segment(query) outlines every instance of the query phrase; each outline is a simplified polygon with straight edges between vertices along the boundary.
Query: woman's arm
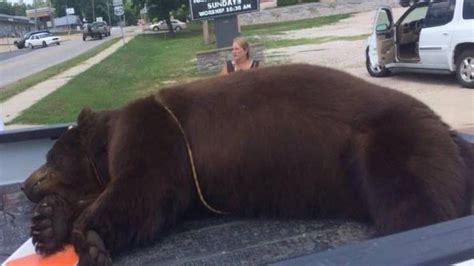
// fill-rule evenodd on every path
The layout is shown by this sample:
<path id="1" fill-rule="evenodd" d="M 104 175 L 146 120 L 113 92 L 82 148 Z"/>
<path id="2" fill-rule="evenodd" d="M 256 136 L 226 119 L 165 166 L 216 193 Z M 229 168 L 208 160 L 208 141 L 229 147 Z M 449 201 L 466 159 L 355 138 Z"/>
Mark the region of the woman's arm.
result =
<path id="1" fill-rule="evenodd" d="M 228 75 L 227 69 L 227 65 L 225 64 L 224 64 L 219 74 L 219 75 L 223 76 L 221 75 Z"/>

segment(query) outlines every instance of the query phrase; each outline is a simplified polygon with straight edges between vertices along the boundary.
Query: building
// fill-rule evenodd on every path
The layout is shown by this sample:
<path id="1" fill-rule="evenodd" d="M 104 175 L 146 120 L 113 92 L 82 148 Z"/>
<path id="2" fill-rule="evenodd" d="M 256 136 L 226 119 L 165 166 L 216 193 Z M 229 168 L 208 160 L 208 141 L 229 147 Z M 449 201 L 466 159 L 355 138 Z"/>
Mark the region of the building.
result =
<path id="1" fill-rule="evenodd" d="M 55 9 L 50 7 L 42 7 L 44 8 L 39 8 L 26 10 L 26 14 L 28 18 L 32 19 L 35 23 L 35 26 L 37 23 L 37 28 L 40 29 L 44 29 L 48 28 L 48 21 L 51 27 L 51 23 L 53 20 L 53 15 L 55 11 Z"/>
<path id="2" fill-rule="evenodd" d="M 79 16 L 75 15 L 68 15 L 62 17 L 56 18 L 54 19 L 55 31 L 60 31 L 65 32 L 71 30 L 77 30 L 80 25 L 81 27 L 82 23 Z"/>
<path id="3" fill-rule="evenodd" d="M 13 16 L 2 14 L 0 14 L 0 37 L 21 37 L 25 33 L 34 30 L 35 26 L 34 21 L 31 21 L 29 18 L 21 16 Z"/>

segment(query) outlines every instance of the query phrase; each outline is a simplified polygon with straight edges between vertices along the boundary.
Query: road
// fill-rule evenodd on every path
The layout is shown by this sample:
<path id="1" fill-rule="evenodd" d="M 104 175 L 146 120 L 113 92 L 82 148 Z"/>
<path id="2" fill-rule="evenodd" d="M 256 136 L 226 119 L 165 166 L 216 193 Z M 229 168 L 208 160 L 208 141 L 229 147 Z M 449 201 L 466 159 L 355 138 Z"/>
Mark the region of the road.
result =
<path id="1" fill-rule="evenodd" d="M 100 44 L 109 39 L 108 37 L 101 40 L 92 40 L 84 42 L 79 38 L 73 38 L 73 39 L 62 42 L 60 46 L 54 45 L 45 48 L 25 49 L 16 53 L 22 53 L 18 55 L 2 61 L 0 67 L 0 88 L 10 83 L 25 77 L 72 58 L 79 55 L 88 50 Z"/>

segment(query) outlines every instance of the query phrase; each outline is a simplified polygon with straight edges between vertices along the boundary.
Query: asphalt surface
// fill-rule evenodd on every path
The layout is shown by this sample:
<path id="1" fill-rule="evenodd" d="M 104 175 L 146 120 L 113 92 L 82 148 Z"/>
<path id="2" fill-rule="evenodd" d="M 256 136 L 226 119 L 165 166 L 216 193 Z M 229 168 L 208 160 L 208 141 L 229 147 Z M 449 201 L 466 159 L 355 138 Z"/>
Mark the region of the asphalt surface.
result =
<path id="1" fill-rule="evenodd" d="M 6 60 L 10 59 L 14 57 L 20 56 L 34 51 L 30 49 L 16 49 L 18 50 L 14 50 L 5 52 L 1 52 L 0 55 L 0 62 Z"/>

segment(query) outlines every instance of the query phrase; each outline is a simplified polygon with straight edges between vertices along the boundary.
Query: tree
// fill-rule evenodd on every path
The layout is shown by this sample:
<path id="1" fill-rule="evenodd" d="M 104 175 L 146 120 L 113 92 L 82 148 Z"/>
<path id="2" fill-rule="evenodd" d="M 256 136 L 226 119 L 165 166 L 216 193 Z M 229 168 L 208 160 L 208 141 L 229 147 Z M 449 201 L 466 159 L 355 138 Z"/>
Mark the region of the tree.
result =
<path id="1" fill-rule="evenodd" d="M 140 11 L 138 7 L 134 6 L 133 5 L 132 3 L 127 1 L 128 2 L 124 3 L 124 9 L 125 13 L 126 25 L 134 25 L 136 24 L 139 17 L 139 13 Z"/>
<path id="2" fill-rule="evenodd" d="M 4 2 L 0 2 L 0 14 L 3 14 L 15 16 L 26 16 L 26 12 L 27 6 L 23 3 L 24 4 Z M 31 6 L 28 6 L 28 8 L 31 8 Z"/>
<path id="3" fill-rule="evenodd" d="M 161 20 L 165 20 L 168 27 L 168 31 L 171 36 L 174 36 L 174 30 L 171 23 L 170 12 L 176 10 L 184 5 L 187 6 L 189 2 L 186 0 L 132 0 L 133 5 L 142 8 L 146 5 L 144 4 L 147 3 L 147 7 L 150 17 L 157 17 Z"/>
<path id="4" fill-rule="evenodd" d="M 26 16 L 26 12 L 27 6 L 25 4 L 21 4 L 15 3 L 14 5 L 13 3 L 14 15 L 17 16 Z M 28 8 L 30 8 L 29 6 Z"/>
<path id="5" fill-rule="evenodd" d="M 0 14 L 13 15 L 14 15 L 14 10 L 11 4 L 12 3 L 4 2 L 0 2 Z"/>

